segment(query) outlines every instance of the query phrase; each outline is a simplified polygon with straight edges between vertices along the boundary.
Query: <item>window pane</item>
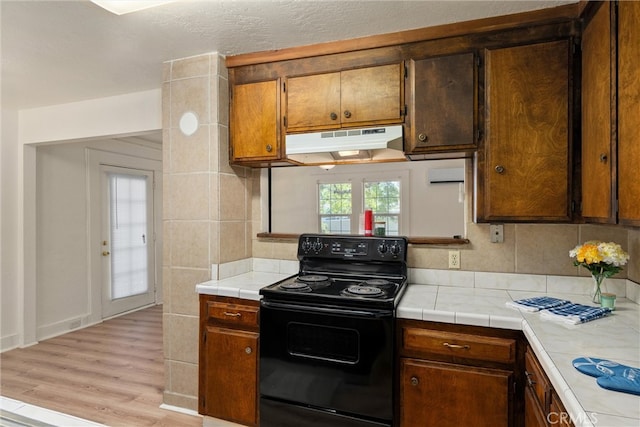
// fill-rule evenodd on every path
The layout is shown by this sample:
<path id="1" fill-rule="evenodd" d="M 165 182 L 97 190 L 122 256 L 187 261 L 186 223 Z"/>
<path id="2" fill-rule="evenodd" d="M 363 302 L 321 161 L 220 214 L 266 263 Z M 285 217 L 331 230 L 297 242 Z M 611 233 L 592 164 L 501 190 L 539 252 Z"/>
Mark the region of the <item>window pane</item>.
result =
<path id="1" fill-rule="evenodd" d="M 352 191 L 351 183 L 335 183 L 331 184 L 319 184 L 319 201 L 320 233 L 343 234 L 349 234 L 351 230 L 352 196 Z"/>
<path id="2" fill-rule="evenodd" d="M 384 221 L 386 224 L 386 235 L 399 235 L 400 197 L 400 181 L 382 181 L 380 182 L 366 182 L 364 185 L 364 203 L 365 209 L 372 209 L 374 214 L 374 221 Z"/>

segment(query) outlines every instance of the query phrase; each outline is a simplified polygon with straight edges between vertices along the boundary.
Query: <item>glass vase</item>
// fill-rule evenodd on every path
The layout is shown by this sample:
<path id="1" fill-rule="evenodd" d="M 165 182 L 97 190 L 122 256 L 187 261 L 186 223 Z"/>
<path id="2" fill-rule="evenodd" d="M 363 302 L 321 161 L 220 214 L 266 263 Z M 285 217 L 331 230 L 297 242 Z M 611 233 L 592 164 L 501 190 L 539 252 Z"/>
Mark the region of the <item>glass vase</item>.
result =
<path id="1" fill-rule="evenodd" d="M 592 302 L 597 304 L 601 304 L 601 297 L 603 289 L 605 276 L 603 275 L 594 274 L 592 276 L 594 280 L 594 286 L 591 294 L 592 298 Z"/>

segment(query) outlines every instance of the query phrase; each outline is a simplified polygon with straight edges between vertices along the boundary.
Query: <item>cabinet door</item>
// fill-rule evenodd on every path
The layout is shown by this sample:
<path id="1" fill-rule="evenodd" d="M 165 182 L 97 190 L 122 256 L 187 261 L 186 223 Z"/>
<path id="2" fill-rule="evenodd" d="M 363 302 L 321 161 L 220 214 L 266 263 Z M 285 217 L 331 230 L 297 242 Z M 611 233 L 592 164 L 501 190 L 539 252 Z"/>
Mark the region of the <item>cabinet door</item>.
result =
<path id="1" fill-rule="evenodd" d="M 342 123 L 349 126 L 354 125 L 360 126 L 371 124 L 398 123 L 402 122 L 403 116 L 403 106 L 404 100 L 403 96 L 404 68 L 402 63 L 350 70 L 341 72 L 341 95 Z"/>
<path id="2" fill-rule="evenodd" d="M 406 152 L 410 154 L 467 150 L 472 151 L 477 147 L 475 135 L 477 110 L 476 105 L 476 61 L 473 52 L 459 55 L 447 56 L 411 61 L 409 69 L 412 98 L 410 110 L 412 124 L 409 135 L 406 139 Z"/>
<path id="3" fill-rule="evenodd" d="M 407 427 L 457 427 L 461 426 L 474 427 L 505 427 L 510 425 L 511 407 L 512 373 L 508 371 L 472 367 L 402 358 L 400 380 L 400 427 Z"/>
<path id="4" fill-rule="evenodd" d="M 638 165 L 640 165 L 640 134 L 638 128 L 640 113 L 640 57 L 640 29 L 638 24 L 640 20 L 640 2 L 622 1 L 618 3 L 619 20 L 618 61 L 618 132 L 618 179 L 619 221 L 624 224 L 640 226 L 640 179 L 638 173 Z"/>
<path id="5" fill-rule="evenodd" d="M 207 355 L 207 368 L 205 374 L 204 407 L 207 415 L 251 426 L 257 425 L 258 373 L 258 333 L 208 326 L 206 330 L 204 349 Z"/>
<path id="6" fill-rule="evenodd" d="M 582 216 L 593 222 L 615 222 L 614 202 L 615 192 L 612 187 L 612 166 L 613 162 L 612 151 L 612 86 L 611 31 L 609 3 L 604 3 L 588 23 L 583 33 L 582 42 L 582 151 L 581 160 L 582 192 Z"/>
<path id="7" fill-rule="evenodd" d="M 525 427 L 546 427 L 547 425 L 544 411 L 540 407 L 536 398 L 534 391 L 529 387 L 525 387 Z"/>
<path id="8" fill-rule="evenodd" d="M 230 123 L 230 158 L 232 162 L 240 163 L 244 161 L 267 160 L 277 160 L 281 158 L 280 147 L 280 132 L 279 127 L 280 121 L 279 80 L 273 80 L 264 82 L 234 85 L 231 90 Z"/>
<path id="9" fill-rule="evenodd" d="M 562 427 L 574 427 L 574 424 L 569 414 L 555 392 L 554 390 L 551 394 L 551 398 L 548 419 L 550 425 Z"/>
<path id="10" fill-rule="evenodd" d="M 323 74 L 289 78 L 286 82 L 285 92 L 287 101 L 287 131 L 292 132 L 315 129 L 326 129 L 339 127 L 341 122 L 340 89 L 340 73 Z"/>
<path id="11" fill-rule="evenodd" d="M 476 202 L 476 221 L 502 220 L 509 221 L 553 222 L 570 221 L 570 139 L 569 124 L 570 88 L 569 84 L 570 52 L 568 39 L 552 42 L 490 50 L 486 51 L 485 99 L 486 127 L 485 149 L 478 158 L 478 191 Z"/>
<path id="12" fill-rule="evenodd" d="M 403 68 L 401 64 L 380 66 L 357 69 L 340 72 L 288 78 L 285 87 L 287 110 L 287 132 L 299 132 L 311 130 L 336 129 L 343 127 L 372 125 L 402 122 L 403 84 Z"/>

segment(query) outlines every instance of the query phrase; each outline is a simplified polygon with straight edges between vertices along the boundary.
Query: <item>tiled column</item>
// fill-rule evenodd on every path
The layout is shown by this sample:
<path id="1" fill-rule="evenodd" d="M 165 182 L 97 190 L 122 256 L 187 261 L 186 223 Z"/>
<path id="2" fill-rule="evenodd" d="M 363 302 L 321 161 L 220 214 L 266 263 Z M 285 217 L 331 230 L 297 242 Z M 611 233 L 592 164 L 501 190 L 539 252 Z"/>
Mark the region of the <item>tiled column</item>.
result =
<path id="1" fill-rule="evenodd" d="M 163 259 L 165 390 L 163 403 L 190 409 L 197 410 L 198 362 L 198 296 L 195 291 L 195 284 L 217 277 L 218 264 L 251 257 L 251 174 L 249 169 L 231 167 L 228 163 L 228 107 L 229 95 L 227 73 L 223 58 L 214 53 L 166 62 L 163 71 L 163 168 L 164 190 L 163 222 L 164 242 Z M 188 112 L 193 113 L 199 121 L 194 134 L 186 135 L 180 128 L 181 117 Z"/>

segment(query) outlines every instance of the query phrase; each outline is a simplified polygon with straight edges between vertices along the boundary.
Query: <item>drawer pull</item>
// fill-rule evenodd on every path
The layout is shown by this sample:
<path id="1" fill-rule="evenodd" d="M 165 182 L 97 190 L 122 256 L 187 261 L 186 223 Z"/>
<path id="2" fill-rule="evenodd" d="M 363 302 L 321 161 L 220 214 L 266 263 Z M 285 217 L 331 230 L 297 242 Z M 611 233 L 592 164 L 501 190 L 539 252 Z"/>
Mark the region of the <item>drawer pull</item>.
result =
<path id="1" fill-rule="evenodd" d="M 245 349 L 245 353 L 247 354 L 251 354 L 252 352 L 252 348 L 250 347 L 246 347 Z"/>
<path id="2" fill-rule="evenodd" d="M 412 386 L 417 386 L 419 383 L 419 381 L 417 377 L 413 376 L 414 377 L 411 377 L 410 381 Z"/>
<path id="3" fill-rule="evenodd" d="M 464 349 L 466 350 L 470 348 L 470 347 L 471 346 L 467 345 L 451 344 L 447 342 L 445 342 L 444 341 L 443 346 L 453 349 Z"/>
<path id="4" fill-rule="evenodd" d="M 225 316 L 236 317 L 241 317 L 241 313 L 237 313 L 225 312 L 224 313 Z"/>

